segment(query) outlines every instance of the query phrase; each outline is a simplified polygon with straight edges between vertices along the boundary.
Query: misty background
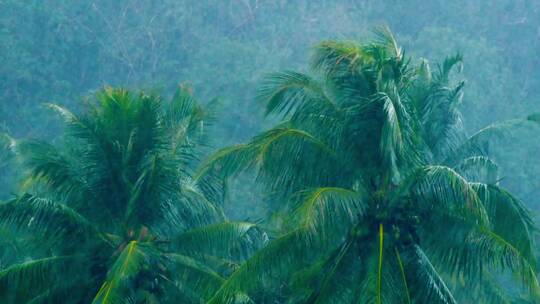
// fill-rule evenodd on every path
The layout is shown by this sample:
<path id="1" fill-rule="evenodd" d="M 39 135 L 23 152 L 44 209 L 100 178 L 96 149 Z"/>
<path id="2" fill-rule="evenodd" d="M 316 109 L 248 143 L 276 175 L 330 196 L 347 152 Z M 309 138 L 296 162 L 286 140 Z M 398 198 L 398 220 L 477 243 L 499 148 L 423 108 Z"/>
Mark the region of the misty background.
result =
<path id="1" fill-rule="evenodd" d="M 258 83 L 264 74 L 273 71 L 306 69 L 311 45 L 325 39 L 356 40 L 368 37 L 374 26 L 388 25 L 409 54 L 437 62 L 457 52 L 464 54 L 464 66 L 461 75 L 466 81 L 463 109 L 465 125 L 470 134 L 493 122 L 522 117 L 540 110 L 540 17 L 540 0 L 455 1 L 425 0 L 394 1 L 312 0 L 208 0 L 188 1 L 122 0 L 68 1 L 36 0 L 0 0 L 0 130 L 18 138 L 39 138 L 53 140 L 61 133 L 56 115 L 42 105 L 46 102 L 54 102 L 75 110 L 83 108 L 85 100 L 105 85 L 144 89 L 170 95 L 180 83 L 190 84 L 198 98 L 205 101 L 217 97 L 222 101 L 216 121 L 214 146 L 218 147 L 246 140 L 270 123 L 263 120 L 262 106 L 255 103 L 254 98 Z M 536 215 L 540 215 L 540 142 L 537 135 L 525 130 L 517 130 L 490 147 L 502 172 L 501 183 L 530 207 Z M 259 217 L 263 211 L 254 185 L 248 182 L 233 185 L 229 200 L 235 203 L 228 211 L 232 218 Z M 0 152 L 0 200 L 10 197 L 20 181 L 6 149 Z"/>

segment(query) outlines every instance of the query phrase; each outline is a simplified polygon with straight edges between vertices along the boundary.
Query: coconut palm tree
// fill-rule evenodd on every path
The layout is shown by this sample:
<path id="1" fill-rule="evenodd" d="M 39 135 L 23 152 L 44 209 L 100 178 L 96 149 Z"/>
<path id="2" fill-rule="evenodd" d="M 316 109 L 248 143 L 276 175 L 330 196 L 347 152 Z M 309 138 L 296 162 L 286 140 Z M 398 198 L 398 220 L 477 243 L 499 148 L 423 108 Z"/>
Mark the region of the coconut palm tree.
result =
<path id="1" fill-rule="evenodd" d="M 183 303 L 201 303 L 216 291 L 227 276 L 256 249 L 264 244 L 266 235 L 251 222 L 227 222 L 221 209 L 222 193 L 219 179 L 210 177 L 195 182 L 191 177 L 200 155 L 204 151 L 208 124 L 213 115 L 193 98 L 189 88 L 181 87 L 167 104 L 159 96 L 108 88 L 98 93 L 96 103 L 92 103 L 83 115 L 77 115 L 57 105 L 50 105 L 66 122 L 66 135 L 58 146 L 38 141 L 10 141 L 10 145 L 27 169 L 22 194 L 0 206 L 0 227 L 24 237 L 25 254 L 14 263 L 0 269 L 0 295 L 4 303 Z"/>
<path id="2" fill-rule="evenodd" d="M 258 99 L 266 105 L 266 113 L 277 115 L 283 122 L 246 143 L 222 149 L 213 155 L 201 168 L 198 178 L 217 172 L 226 177 L 251 168 L 258 172 L 258 181 L 267 186 L 275 202 L 282 202 L 282 232 L 231 275 L 209 303 L 233 303 L 241 291 L 256 303 L 454 303 L 461 288 L 465 290 L 469 300 L 481 293 L 491 303 L 507 300 L 497 283 L 499 273 L 518 275 L 531 297 L 539 296 L 532 242 L 535 229 L 530 215 L 522 203 L 498 184 L 497 165 L 486 155 L 485 140 L 497 130 L 505 129 L 500 124 L 489 127 L 471 136 L 466 136 L 459 111 L 464 83 L 455 81 L 452 71 L 461 65 L 461 55 L 450 57 L 434 69 L 424 60 L 414 61 L 406 56 L 388 29 L 376 29 L 376 38 L 367 44 L 327 41 L 316 45 L 312 59 L 313 75 L 289 71 L 272 74 L 261 84 Z M 536 119 L 533 115 L 527 119 L 510 123 L 527 125 Z"/>

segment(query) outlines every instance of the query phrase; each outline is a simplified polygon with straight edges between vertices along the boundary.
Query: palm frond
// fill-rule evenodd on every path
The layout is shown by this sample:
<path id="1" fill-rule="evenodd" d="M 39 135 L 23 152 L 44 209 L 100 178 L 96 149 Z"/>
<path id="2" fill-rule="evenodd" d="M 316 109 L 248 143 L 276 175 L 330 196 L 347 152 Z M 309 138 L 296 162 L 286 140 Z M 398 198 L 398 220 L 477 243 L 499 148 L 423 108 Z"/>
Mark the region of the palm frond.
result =
<path id="1" fill-rule="evenodd" d="M 448 167 L 442 166 L 424 166 L 410 175 L 402 186 L 405 189 L 413 189 L 413 195 L 422 203 L 416 207 L 422 208 L 427 207 L 432 212 L 439 212 L 451 214 L 471 220 L 473 222 L 484 223 L 489 223 L 487 212 L 478 195 L 474 188 L 460 175 L 454 170 Z M 411 180 L 413 184 L 410 184 Z"/>
<path id="2" fill-rule="evenodd" d="M 382 102 L 383 106 L 382 106 L 385 117 L 381 133 L 381 138 L 380 147 L 382 158 L 386 164 L 387 167 L 394 171 L 392 175 L 396 174 L 398 161 L 402 161 L 405 155 L 406 142 L 405 142 L 408 137 L 407 130 L 409 126 L 406 125 L 410 119 L 400 100 L 398 95 L 394 94 L 394 99 L 390 98 L 387 94 L 382 94 L 380 98 Z"/>
<path id="3" fill-rule="evenodd" d="M 194 292 L 194 293 L 202 296 L 202 298 L 209 298 L 214 292 L 218 290 L 221 285 L 225 280 L 216 272 L 202 263 L 188 256 L 177 254 L 167 254 L 167 258 L 172 262 L 173 282 L 178 289 L 181 290 L 185 288 L 189 289 L 189 293 Z"/>
<path id="4" fill-rule="evenodd" d="M 212 298 L 208 303 L 233 303 L 236 297 L 239 292 L 250 295 L 261 290 L 272 290 L 278 286 L 283 282 L 291 278 L 294 273 L 306 267 L 314 257 L 316 255 L 320 254 L 324 255 L 327 250 L 320 246 L 317 239 L 310 238 L 305 230 L 299 229 L 288 233 L 274 240 L 267 246 L 256 253 L 228 278 L 224 284 Z"/>
<path id="5" fill-rule="evenodd" d="M 190 230 L 174 238 L 174 244 L 177 244 L 179 250 L 187 255 L 194 256 L 210 255 L 235 261 L 241 261 L 246 259 L 257 250 L 265 246 L 268 239 L 265 233 L 255 224 L 244 222 L 226 222 L 212 225 L 211 225 Z"/>
<path id="6" fill-rule="evenodd" d="M 504 224 L 507 228 L 514 224 L 518 227 L 512 227 L 510 232 L 499 232 L 501 227 L 497 225 L 497 232 L 492 228 L 475 224 L 463 219 L 444 217 L 434 217 L 429 221 L 425 223 L 429 228 L 423 236 L 423 244 L 433 261 L 455 280 L 473 283 L 474 282 L 481 282 L 486 271 L 498 273 L 512 273 L 521 277 L 523 286 L 529 288 L 533 297 L 538 291 L 538 284 L 535 274 L 535 266 L 534 255 L 531 259 L 530 253 L 532 241 L 522 234 L 527 232 L 518 221 L 510 220 Z M 493 226 L 496 221 L 493 207 L 488 211 Z M 507 236 L 513 231 L 517 231 L 521 237 Z M 485 204 L 503 203 L 493 198 L 493 202 Z M 445 226 L 437 226 L 439 222 L 444 222 Z M 452 235 L 448 235 L 448 231 L 452 231 Z M 481 197 L 486 197 L 483 192 Z M 444 238 L 444 242 L 439 241 Z M 530 242 L 526 243 L 527 238 Z"/>
<path id="7" fill-rule="evenodd" d="M 48 108 L 49 107 L 60 115 L 67 125 L 69 134 L 74 137 L 87 140 L 96 139 L 98 138 L 98 134 L 95 132 L 95 128 L 92 123 L 88 119 L 80 118 L 76 115 L 67 109 L 61 106 L 54 104 L 47 104 Z"/>
<path id="8" fill-rule="evenodd" d="M 81 180 L 81 176 L 77 173 L 77 168 L 66 156 L 62 154 L 53 146 L 44 142 L 28 140 L 26 141 L 13 141 L 11 147 L 21 160 L 26 168 L 30 169 L 30 178 L 47 185 L 55 191 L 64 193 L 65 196 L 71 197 L 79 194 L 89 192 L 85 185 L 84 180 Z"/>
<path id="9" fill-rule="evenodd" d="M 74 210 L 64 204 L 52 201 L 48 199 L 25 194 L 19 198 L 0 205 L 0 225 L 10 227 L 21 230 L 31 231 L 53 243 L 60 241 L 68 245 L 73 240 L 81 241 L 92 237 L 96 239 L 105 240 L 101 235 L 86 218 Z"/>
<path id="10" fill-rule="evenodd" d="M 342 238 L 360 219 L 367 208 L 367 204 L 365 194 L 360 191 L 354 191 L 341 188 L 325 187 L 302 191 L 296 194 L 293 198 L 291 209 L 292 226 L 296 228 L 302 227 L 311 233 L 314 237 L 324 241 L 329 241 Z"/>
<path id="11" fill-rule="evenodd" d="M 0 271 L 0 296 L 8 302 L 25 299 L 29 300 L 34 295 L 39 294 L 42 290 L 60 288 L 67 283 L 61 281 L 61 274 L 67 270 L 67 265 L 77 257 L 73 256 L 53 256 L 34 260 L 30 260 L 25 262 L 13 265 Z M 55 285 L 50 283 L 55 281 Z"/>
<path id="12" fill-rule="evenodd" d="M 198 180 L 213 171 L 217 171 L 224 177 L 231 176 L 236 174 L 251 167 L 255 161 L 256 157 L 256 149 L 254 149 L 253 145 L 247 144 L 239 144 L 219 150 L 203 163 L 195 176 L 195 180 Z"/>
<path id="13" fill-rule="evenodd" d="M 489 217 L 490 227 L 493 231 L 501 236 L 519 250 L 523 256 L 527 258 L 531 264 L 534 264 L 534 255 L 533 242 L 536 229 L 532 216 L 530 212 L 523 203 L 506 190 L 498 186 L 490 184 L 480 184 L 478 183 L 473 185 L 485 205 Z"/>
<path id="14" fill-rule="evenodd" d="M 325 92 L 322 86 L 316 81 L 308 75 L 291 71 L 270 74 L 263 82 L 258 91 L 257 99 L 266 105 L 266 114 L 270 114 L 275 113 L 285 117 L 292 112 L 300 112 L 323 113 L 327 111 L 338 111 L 338 107 Z"/>
<path id="15" fill-rule="evenodd" d="M 536 276 L 534 264 L 531 264 L 530 260 L 514 246 L 512 244 L 496 233 L 487 229 L 481 228 L 475 238 L 472 240 L 479 249 L 480 253 L 487 257 L 491 257 L 490 259 L 491 266 L 497 269 L 508 270 L 518 273 L 520 275 L 523 285 L 529 288 L 533 296 L 537 298 L 540 294 L 540 286 Z"/>
<path id="16" fill-rule="evenodd" d="M 206 128 L 213 120 L 213 113 L 202 106 L 199 101 L 195 99 L 189 87 L 181 86 L 175 93 L 165 112 L 163 120 L 164 125 L 170 135 L 171 147 L 172 154 L 183 153 L 189 153 L 186 151 L 200 145 L 205 145 L 208 140 L 206 137 L 207 132 Z"/>
<path id="17" fill-rule="evenodd" d="M 407 276 L 406 274 L 404 265 L 398 248 L 394 246 L 394 250 L 397 264 L 398 264 L 401 277 L 403 285 L 404 294 L 402 297 L 407 300 L 404 303 L 411 304 L 411 294 L 409 288 L 409 284 L 407 281 Z"/>
<path id="18" fill-rule="evenodd" d="M 410 288 L 415 291 L 412 295 L 412 299 L 413 303 L 417 301 L 424 303 L 440 303 L 442 304 L 457 303 L 448 287 L 429 259 L 425 254 L 421 248 L 417 246 L 414 246 L 403 253 L 404 260 L 405 260 L 404 264 L 407 270 L 407 280 L 410 284 Z"/>
<path id="19" fill-rule="evenodd" d="M 318 184 L 314 181 L 324 179 L 329 180 L 330 176 L 323 176 L 314 172 L 304 173 L 296 168 L 315 168 L 311 165 L 319 162 L 322 157 L 332 157 L 333 153 L 331 149 L 317 138 L 302 130 L 286 127 L 272 129 L 256 137 L 249 143 L 231 147 L 220 150 L 204 163 L 196 176 L 198 178 L 213 170 L 217 170 L 224 176 L 234 175 L 243 170 L 256 169 L 259 174 L 259 178 L 272 183 L 271 188 L 279 188 L 297 191 L 301 184 Z M 305 155 L 312 155 L 312 157 L 305 157 Z"/>
<path id="20" fill-rule="evenodd" d="M 496 184 L 498 181 L 498 174 L 499 168 L 497 164 L 488 157 L 484 156 L 471 156 L 461 161 L 454 169 L 461 175 L 468 180 L 474 182 L 481 182 L 489 184 Z"/>
<path id="21" fill-rule="evenodd" d="M 443 85 L 447 83 L 449 79 L 448 78 L 451 71 L 456 67 L 461 71 L 463 60 L 463 55 L 459 53 L 448 57 L 444 60 L 442 64 L 437 65 L 437 72 L 434 76 L 435 81 Z"/>
<path id="22" fill-rule="evenodd" d="M 341 73 L 353 73 L 364 64 L 368 64 L 374 61 L 372 57 L 359 45 L 351 42 L 346 42 L 324 41 L 315 46 L 315 51 L 312 57 L 311 65 L 315 70 L 322 71 L 324 75 L 335 75 Z"/>
<path id="23" fill-rule="evenodd" d="M 356 281 L 360 276 L 360 271 L 355 271 L 354 266 L 360 263 L 355 253 L 359 249 L 353 242 L 345 242 L 325 259 L 317 263 L 305 270 L 297 272 L 294 276 L 292 285 L 294 292 L 293 298 L 303 298 L 302 302 L 311 303 L 349 303 L 355 300 L 355 294 L 353 286 L 357 283 Z"/>
<path id="24" fill-rule="evenodd" d="M 375 37 L 374 41 L 379 44 L 385 46 L 392 57 L 400 59 L 403 57 L 403 52 L 401 48 L 398 44 L 394 36 L 389 27 L 385 26 L 380 26 L 373 30 Z"/>
<path id="25" fill-rule="evenodd" d="M 225 220 L 226 217 L 219 202 L 209 200 L 214 197 L 209 197 L 201 190 L 200 183 L 196 184 L 191 180 L 185 180 L 182 184 L 181 190 L 182 194 L 182 198 L 180 198 L 181 205 L 180 207 L 183 214 L 190 214 L 190 216 L 184 218 L 191 222 L 193 227 L 217 223 Z"/>
<path id="26" fill-rule="evenodd" d="M 146 260 L 145 254 L 139 247 L 139 243 L 136 241 L 132 241 L 125 246 L 125 247 L 114 263 L 107 276 L 106 280 L 101 286 L 92 302 L 94 304 L 101 304 L 130 303 L 130 295 L 128 290 L 126 290 L 130 280 L 132 280 L 141 270 Z"/>

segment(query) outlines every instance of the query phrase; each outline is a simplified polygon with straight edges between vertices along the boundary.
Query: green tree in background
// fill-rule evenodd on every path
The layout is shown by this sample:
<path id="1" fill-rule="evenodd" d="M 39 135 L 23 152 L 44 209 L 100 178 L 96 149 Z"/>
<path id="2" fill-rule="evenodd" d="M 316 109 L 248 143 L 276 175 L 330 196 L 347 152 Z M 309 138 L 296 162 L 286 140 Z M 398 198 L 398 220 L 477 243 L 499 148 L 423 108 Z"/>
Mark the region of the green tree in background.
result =
<path id="1" fill-rule="evenodd" d="M 255 169 L 261 182 L 280 205 L 283 212 L 282 233 L 235 272 L 212 299 L 211 303 L 233 303 L 239 291 L 247 293 L 255 303 L 273 303 L 279 298 L 288 303 L 455 303 L 461 298 L 489 303 L 506 303 L 519 296 L 497 284 L 499 274 L 509 273 L 519 276 L 526 297 L 535 302 L 539 295 L 533 240 L 535 228 L 529 212 L 520 201 L 498 184 L 498 169 L 483 151 L 486 137 L 501 126 L 491 126 L 469 137 L 465 134 L 459 110 L 464 82 L 451 82 L 451 71 L 461 64 L 461 55 L 447 58 L 442 64 L 432 67 L 426 61 L 414 62 L 406 56 L 387 29 L 379 29 L 375 41 L 363 44 L 327 41 L 317 45 L 312 59 L 313 75 L 288 71 L 271 75 L 260 85 L 259 98 L 266 106 L 266 114 L 275 114 L 284 119 L 279 125 L 257 136 L 248 143 L 225 148 L 212 156 L 198 174 L 199 178 L 215 171 L 228 177 L 244 169 Z M 537 120 L 535 115 L 515 123 L 532 126 Z"/>
<path id="2" fill-rule="evenodd" d="M 3 303 L 148 303 L 200 303 L 218 289 L 226 276 L 254 251 L 265 243 L 266 235 L 253 224 L 244 222 L 227 222 L 221 209 L 222 197 L 221 181 L 212 177 L 195 183 L 191 175 L 205 144 L 211 112 L 197 103 L 187 88 L 180 88 L 170 102 L 164 104 L 159 96 L 108 88 L 99 92 L 95 103 L 80 117 L 57 105 L 50 105 L 66 121 L 66 135 L 61 144 L 56 146 L 40 141 L 12 141 L 11 146 L 28 170 L 24 184 L 25 194 L 0 205 L 0 228 L 18 234 L 19 247 L 24 254 L 11 265 L 4 265 L 0 271 L 0 293 Z M 18 254 L 15 250 L 3 248 L 3 252 Z"/>

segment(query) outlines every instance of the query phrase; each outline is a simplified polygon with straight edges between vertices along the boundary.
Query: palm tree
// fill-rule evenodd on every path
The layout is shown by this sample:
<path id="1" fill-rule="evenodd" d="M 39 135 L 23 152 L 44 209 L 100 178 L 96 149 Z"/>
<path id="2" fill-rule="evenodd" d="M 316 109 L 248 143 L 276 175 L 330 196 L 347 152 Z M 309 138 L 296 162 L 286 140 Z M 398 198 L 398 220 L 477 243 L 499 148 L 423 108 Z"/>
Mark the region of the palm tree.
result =
<path id="1" fill-rule="evenodd" d="M 205 163 L 197 176 L 201 178 L 213 171 L 229 177 L 242 170 L 253 169 L 258 172 L 258 181 L 266 185 L 275 201 L 282 202 L 283 232 L 233 273 L 209 303 L 232 303 L 241 291 L 257 303 L 329 303 L 455 303 L 460 290 L 465 289 L 469 300 L 480 294 L 491 303 L 504 302 L 508 299 L 497 284 L 499 273 L 518 275 L 531 296 L 539 296 L 532 240 L 535 228 L 529 213 L 521 202 L 498 185 L 497 168 L 484 149 L 487 137 L 504 127 L 496 124 L 468 137 L 463 129 L 459 110 L 464 82 L 454 82 L 453 70 L 461 65 L 461 55 L 449 57 L 433 71 L 427 61 L 412 62 L 398 45 L 388 29 L 375 30 L 376 40 L 365 44 L 328 41 L 316 45 L 312 61 L 313 75 L 289 71 L 270 75 L 261 85 L 258 98 L 266 105 L 266 113 L 278 115 L 283 122 L 246 143 L 220 150 Z M 532 115 L 529 119 L 505 123 L 527 125 L 536 118 Z"/>
<path id="2" fill-rule="evenodd" d="M 191 176 L 200 154 L 204 152 L 208 125 L 212 113 L 198 104 L 187 88 L 181 87 L 169 103 L 163 103 L 160 97 L 141 93 L 134 94 L 122 89 L 107 88 L 97 94 L 97 103 L 90 105 L 86 114 L 78 116 L 57 105 L 49 105 L 66 121 L 66 135 L 61 145 L 54 146 L 40 141 L 11 141 L 10 146 L 22 160 L 28 173 L 23 185 L 26 192 L 12 200 L 0 205 L 0 228 L 23 235 L 26 253 L 15 263 L 0 270 L 0 295 L 5 303 L 201 303 L 215 292 L 230 273 L 257 248 L 265 244 L 266 235 L 251 222 L 227 222 L 221 209 L 221 180 L 210 177 L 195 182 Z"/>

